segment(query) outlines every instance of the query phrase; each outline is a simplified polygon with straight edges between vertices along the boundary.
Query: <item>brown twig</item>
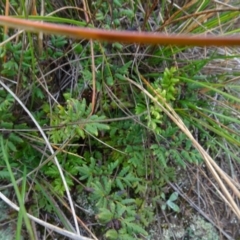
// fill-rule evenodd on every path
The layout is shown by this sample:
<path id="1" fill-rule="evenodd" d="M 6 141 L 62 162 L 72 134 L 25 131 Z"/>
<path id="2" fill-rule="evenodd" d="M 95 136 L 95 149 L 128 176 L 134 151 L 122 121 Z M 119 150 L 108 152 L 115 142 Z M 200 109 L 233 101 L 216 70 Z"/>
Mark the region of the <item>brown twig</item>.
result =
<path id="1" fill-rule="evenodd" d="M 240 46 L 240 35 L 228 36 L 211 36 L 195 35 L 179 34 L 181 35 L 173 34 L 151 33 L 146 32 L 105 30 L 101 29 L 95 29 L 80 27 L 48 23 L 41 23 L 33 21 L 27 20 L 19 19 L 12 17 L 0 16 L 0 25 L 9 27 L 14 28 L 20 28 L 34 32 L 39 32 L 43 31 L 50 34 L 64 35 L 70 37 L 81 39 L 88 39 L 111 42 L 121 42 L 136 43 L 158 45 L 170 45 L 193 46 Z"/>
<path id="2" fill-rule="evenodd" d="M 96 81 L 95 70 L 95 66 L 94 49 L 93 42 L 91 39 L 90 43 L 91 55 L 92 78 L 92 90 L 93 88 L 92 95 L 92 110 L 90 115 L 92 115 L 94 113 L 96 98 Z M 83 2 L 85 18 L 88 23 L 90 22 L 90 16 L 89 18 L 90 12 L 89 7 L 87 1 L 84 0 Z"/>

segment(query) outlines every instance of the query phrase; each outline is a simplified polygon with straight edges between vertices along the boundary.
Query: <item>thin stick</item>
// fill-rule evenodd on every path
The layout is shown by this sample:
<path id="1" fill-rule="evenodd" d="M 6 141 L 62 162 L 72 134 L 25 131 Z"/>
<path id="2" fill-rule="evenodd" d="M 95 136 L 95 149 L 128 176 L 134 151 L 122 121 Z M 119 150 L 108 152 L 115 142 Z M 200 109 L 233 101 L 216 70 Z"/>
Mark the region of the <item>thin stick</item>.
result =
<path id="1" fill-rule="evenodd" d="M 194 146 L 199 152 L 202 156 L 208 168 L 211 172 L 221 188 L 223 193 L 225 197 L 224 200 L 227 199 L 230 206 L 232 210 L 240 220 L 240 210 L 235 202 L 233 198 L 221 179 L 220 176 L 226 181 L 229 186 L 240 199 L 240 193 L 238 190 L 225 175 L 226 174 L 222 174 L 222 171 L 214 161 L 209 155 L 195 139 L 190 132 L 181 119 L 174 110 L 153 88 L 144 78 L 140 75 L 141 80 L 153 91 L 156 97 L 153 96 L 140 85 L 134 81 L 128 78 L 125 79 L 140 89 L 145 94 L 164 111 L 171 120 L 182 130 L 191 141 Z M 155 98 L 158 97 L 158 99 Z"/>
<path id="2" fill-rule="evenodd" d="M 5 9 L 5 16 L 9 16 L 9 0 L 6 0 Z M 5 24 L 4 29 L 4 36 L 7 36 L 8 32 L 8 28 Z M 6 56 L 7 58 L 6 54 L 3 59 L 4 64 L 6 61 Z M 4 47 L 5 49 L 5 46 Z"/>
<path id="3" fill-rule="evenodd" d="M 92 110 L 90 114 L 91 116 L 94 112 L 96 99 L 96 81 L 95 66 L 94 49 L 94 45 L 92 39 L 90 42 L 91 55 L 91 59 L 92 77 Z M 84 11 L 86 22 L 89 23 L 90 21 L 90 17 L 89 17 L 91 13 L 90 12 L 87 1 L 83 0 Z"/>
<path id="4" fill-rule="evenodd" d="M 27 213 L 27 215 L 30 219 L 43 226 L 47 228 L 52 230 L 53 231 L 70 238 L 70 239 L 83 240 L 92 240 L 92 239 L 85 237 L 81 236 L 71 232 L 64 229 L 62 229 L 49 223 L 42 220 L 33 216 L 33 215 Z M 20 209 L 19 207 L 7 198 L 4 194 L 0 192 L 0 198 L 6 203 L 10 206 L 17 211 L 21 210 Z"/>
<path id="5" fill-rule="evenodd" d="M 13 93 L 11 89 L 10 89 L 1 81 L 0 80 L 0 85 L 9 93 L 13 96 L 15 100 L 16 100 L 29 116 L 32 120 L 38 129 L 42 136 L 46 144 L 52 155 L 54 155 L 53 160 L 58 169 L 60 175 L 63 182 L 64 187 L 66 191 L 67 197 L 73 214 L 73 218 L 76 225 L 77 233 L 80 236 L 78 224 L 75 212 L 74 206 L 71 195 L 70 194 L 69 188 L 66 181 L 63 171 L 56 156 L 54 154 L 54 151 L 46 135 L 39 124 L 31 113 L 17 96 Z"/>

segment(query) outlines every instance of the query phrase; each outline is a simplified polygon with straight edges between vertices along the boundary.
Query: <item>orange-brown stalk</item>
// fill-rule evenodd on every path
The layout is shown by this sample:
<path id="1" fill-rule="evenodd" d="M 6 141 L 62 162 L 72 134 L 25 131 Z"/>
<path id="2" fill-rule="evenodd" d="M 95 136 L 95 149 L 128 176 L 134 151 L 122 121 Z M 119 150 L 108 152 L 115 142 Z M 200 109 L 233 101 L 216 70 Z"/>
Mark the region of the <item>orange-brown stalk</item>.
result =
<path id="1" fill-rule="evenodd" d="M 126 31 L 106 30 L 93 28 L 79 27 L 64 25 L 48 23 L 41 23 L 34 21 L 18 19 L 13 17 L 0 16 L 0 25 L 9 27 L 14 28 L 20 28 L 34 32 L 43 32 L 51 34 L 64 35 L 70 37 L 81 39 L 88 39 L 111 42 L 123 42 L 144 44 L 163 45 L 170 45 L 193 46 L 240 46 L 240 35 L 228 36 L 219 36 L 187 35 L 168 34 L 143 32 L 130 31 Z"/>

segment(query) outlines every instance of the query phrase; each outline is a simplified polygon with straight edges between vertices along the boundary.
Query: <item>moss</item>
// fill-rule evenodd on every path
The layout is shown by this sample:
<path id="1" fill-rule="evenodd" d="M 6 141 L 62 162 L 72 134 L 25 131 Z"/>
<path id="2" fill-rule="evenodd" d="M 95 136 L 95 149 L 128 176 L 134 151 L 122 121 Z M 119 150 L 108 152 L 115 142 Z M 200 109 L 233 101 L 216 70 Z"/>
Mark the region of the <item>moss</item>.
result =
<path id="1" fill-rule="evenodd" d="M 8 207 L 6 203 L 4 201 L 0 200 L 0 220 L 1 224 L 0 231 L 0 240 L 10 240 L 14 239 L 13 224 L 11 224 L 11 221 L 8 216 Z"/>
<path id="2" fill-rule="evenodd" d="M 216 230 L 213 225 L 208 222 L 207 222 L 202 218 L 200 216 L 194 215 L 196 216 L 193 216 L 190 226 L 187 229 L 186 234 L 190 240 L 218 240 L 219 238 L 218 234 Z"/>
<path id="3" fill-rule="evenodd" d="M 185 230 L 184 230 L 183 226 L 178 226 L 175 224 L 170 224 L 170 228 L 166 229 L 163 230 L 163 237 L 162 239 L 166 240 L 170 240 L 175 238 L 176 239 L 181 239 L 183 238 L 185 234 Z"/>
<path id="4" fill-rule="evenodd" d="M 10 240 L 14 239 L 14 235 L 10 226 L 9 226 L 5 229 L 0 229 L 0 240 Z"/>
<path id="5" fill-rule="evenodd" d="M 158 239 L 165 240 L 169 240 L 176 239 L 181 240 L 179 239 L 190 240 L 218 240 L 219 238 L 218 234 L 216 230 L 212 224 L 206 221 L 198 215 L 194 215 L 191 220 L 189 226 L 185 229 L 183 226 L 174 224 L 170 224 L 170 227 L 167 229 L 163 229 L 163 233 L 161 237 Z"/>
<path id="6" fill-rule="evenodd" d="M 15 218 L 17 215 L 17 211 L 16 214 L 13 219 L 9 214 L 9 212 L 13 210 L 2 200 L 0 200 L 0 240 L 11 240 L 15 239 L 15 235 L 16 225 L 17 219 Z M 9 197 L 9 192 L 8 190 L 1 192 L 7 197 Z"/>

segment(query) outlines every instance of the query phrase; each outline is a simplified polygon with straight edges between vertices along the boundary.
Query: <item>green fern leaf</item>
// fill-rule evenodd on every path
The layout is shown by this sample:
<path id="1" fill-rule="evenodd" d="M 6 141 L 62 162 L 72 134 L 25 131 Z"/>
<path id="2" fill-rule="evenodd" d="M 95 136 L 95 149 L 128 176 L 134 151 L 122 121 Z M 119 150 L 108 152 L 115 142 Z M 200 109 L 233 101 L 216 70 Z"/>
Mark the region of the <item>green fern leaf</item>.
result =
<path id="1" fill-rule="evenodd" d="M 17 148 L 15 146 L 11 141 L 7 141 L 7 147 L 14 152 L 17 152 Z"/>
<path id="2" fill-rule="evenodd" d="M 118 233 L 115 229 L 111 229 L 107 231 L 105 235 L 107 239 L 114 240 L 119 239 L 118 234 Z"/>
<path id="3" fill-rule="evenodd" d="M 113 219 L 114 213 L 113 213 L 107 209 L 103 208 L 100 208 L 99 211 L 100 211 L 99 215 L 98 213 L 96 217 L 101 223 L 105 224 L 109 222 Z"/>

